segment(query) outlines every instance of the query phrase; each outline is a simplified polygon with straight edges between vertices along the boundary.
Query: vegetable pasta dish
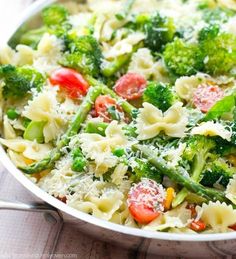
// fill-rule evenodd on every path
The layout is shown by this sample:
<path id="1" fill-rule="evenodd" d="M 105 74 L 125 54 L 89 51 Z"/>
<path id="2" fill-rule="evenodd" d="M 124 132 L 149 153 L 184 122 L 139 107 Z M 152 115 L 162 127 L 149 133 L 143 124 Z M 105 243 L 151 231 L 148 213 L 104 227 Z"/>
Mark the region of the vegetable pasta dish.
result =
<path id="1" fill-rule="evenodd" d="M 232 0 L 87 0 L 86 4 L 68 0 L 63 4 L 52 4 L 41 11 L 41 26 L 27 31 L 20 37 L 17 47 L 4 46 L 0 51 L 0 85 L 1 143 L 12 161 L 28 178 L 45 191 L 73 208 L 105 220 L 131 227 L 154 231 L 197 234 L 229 232 L 236 231 L 236 31 L 236 2 Z"/>

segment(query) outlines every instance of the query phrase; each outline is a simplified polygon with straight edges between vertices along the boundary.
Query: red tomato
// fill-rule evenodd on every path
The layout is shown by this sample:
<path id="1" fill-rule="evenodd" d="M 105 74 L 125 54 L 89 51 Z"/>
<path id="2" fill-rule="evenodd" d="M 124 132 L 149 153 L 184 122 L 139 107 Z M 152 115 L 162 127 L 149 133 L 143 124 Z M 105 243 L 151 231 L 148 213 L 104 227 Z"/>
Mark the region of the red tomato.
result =
<path id="1" fill-rule="evenodd" d="M 209 84 L 205 83 L 207 84 L 200 84 L 194 93 L 193 100 L 194 105 L 198 108 L 203 112 L 205 113 L 209 111 L 212 106 L 218 101 L 223 98 L 225 92 L 216 85 L 213 85 Z"/>
<path id="2" fill-rule="evenodd" d="M 199 220 L 197 221 L 193 220 L 195 221 L 191 222 L 190 227 L 191 229 L 197 232 L 198 232 L 202 231 L 206 229 L 206 225 L 203 221 Z"/>
<path id="3" fill-rule="evenodd" d="M 165 191 L 163 187 L 155 182 L 155 181 L 148 179 L 143 179 L 142 181 L 132 187 L 128 195 L 128 200 L 127 200 L 130 213 L 136 221 L 142 224 L 146 224 L 149 223 L 159 216 L 164 210 Z"/>
<path id="4" fill-rule="evenodd" d="M 62 89 L 66 91 L 69 96 L 74 99 L 78 98 L 82 95 L 83 96 L 85 96 L 88 90 L 89 86 L 89 84 L 85 80 L 81 74 L 74 70 L 67 68 L 60 68 L 52 73 L 51 77 L 49 79 L 52 85 L 59 85 Z"/>
<path id="5" fill-rule="evenodd" d="M 236 231 L 236 224 L 233 225 L 228 227 L 231 229 L 235 231 Z"/>
<path id="6" fill-rule="evenodd" d="M 96 116 L 98 116 L 102 117 L 105 122 L 110 122 L 111 120 L 110 113 L 109 115 L 108 108 L 111 106 L 116 106 L 114 107 L 118 108 L 117 105 L 116 100 L 107 95 L 102 95 L 98 97 L 95 102 L 95 108 Z"/>
<path id="7" fill-rule="evenodd" d="M 146 79 L 142 76 L 138 74 L 134 73 L 128 73 L 120 78 L 116 83 L 114 89 L 117 94 L 125 99 L 130 100 L 134 100 L 139 98 L 142 96 L 143 92 L 146 87 L 147 83 Z"/>

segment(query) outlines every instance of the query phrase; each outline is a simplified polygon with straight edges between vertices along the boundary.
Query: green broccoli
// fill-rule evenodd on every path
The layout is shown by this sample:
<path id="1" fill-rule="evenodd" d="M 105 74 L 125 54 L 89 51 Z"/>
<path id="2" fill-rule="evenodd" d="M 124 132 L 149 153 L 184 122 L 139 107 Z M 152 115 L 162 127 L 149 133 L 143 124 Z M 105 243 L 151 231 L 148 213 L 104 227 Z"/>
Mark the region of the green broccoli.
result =
<path id="1" fill-rule="evenodd" d="M 207 26 L 200 30 L 199 35 L 198 33 L 198 37 L 199 41 L 201 41 L 213 39 L 219 34 L 220 30 L 220 28 L 218 24 L 211 24 Z"/>
<path id="2" fill-rule="evenodd" d="M 152 104 L 160 109 L 164 112 L 169 109 L 178 98 L 177 97 L 173 90 L 170 86 L 163 83 L 150 82 L 147 86 L 143 94 L 143 98 L 144 102 L 148 102 Z"/>
<path id="3" fill-rule="evenodd" d="M 71 29 L 71 25 L 68 22 L 68 18 L 69 14 L 65 7 L 61 5 L 55 4 L 50 6 L 43 9 L 42 14 L 43 24 L 45 24 L 41 27 L 36 29 L 30 30 L 23 34 L 20 39 L 20 43 L 23 44 L 30 46 L 34 49 L 36 49 L 40 40 L 45 33 L 49 33 L 55 35 L 60 38 L 63 38 L 67 31 Z"/>
<path id="4" fill-rule="evenodd" d="M 217 8 L 206 8 L 203 10 L 203 14 L 202 16 L 204 21 L 208 23 L 226 23 L 229 19 L 231 17 L 235 15 L 235 11 L 232 10 L 227 8 L 219 7 L 215 7 Z"/>
<path id="5" fill-rule="evenodd" d="M 181 38 L 177 38 L 172 42 L 167 44 L 163 54 L 163 56 L 165 64 L 170 71 L 176 75 L 181 76 L 194 74 L 202 70 L 204 57 L 202 53 L 197 44 L 184 42 Z"/>
<path id="6" fill-rule="evenodd" d="M 204 170 L 202 179 L 200 183 L 205 186 L 210 187 L 212 187 L 218 184 L 224 187 L 226 187 L 228 184 L 233 175 L 236 173 L 236 169 L 235 167 L 231 167 L 222 159 L 218 159 L 214 161 L 207 164 Z"/>
<path id="7" fill-rule="evenodd" d="M 146 34 L 145 45 L 153 51 L 160 51 L 166 43 L 170 42 L 173 40 L 176 30 L 174 23 L 172 18 L 169 18 L 162 16 L 158 13 L 155 13 L 145 25 L 145 30 Z"/>
<path id="8" fill-rule="evenodd" d="M 2 65 L 4 66 L 0 66 L 0 80 L 1 78 L 4 82 L 3 93 L 4 98 L 21 98 L 25 96 L 32 88 L 36 88 L 38 92 L 39 91 L 40 91 L 42 87 L 45 82 L 45 79 L 42 74 L 37 71 L 33 68 L 29 66 L 17 67 L 10 65 Z"/>
<path id="9" fill-rule="evenodd" d="M 100 69 L 102 57 L 102 53 L 99 44 L 95 38 L 89 35 L 83 36 L 78 37 L 74 35 L 67 35 L 65 42 L 68 52 L 66 52 L 63 58 L 60 62 L 61 65 L 68 67 L 76 69 L 80 72 L 84 74 L 89 74 L 93 76 L 98 76 L 100 72 Z"/>
<path id="10" fill-rule="evenodd" d="M 207 37 L 200 42 L 200 48 L 204 57 L 204 66 L 203 71 L 210 74 L 215 75 L 220 75 L 230 73 L 232 69 L 236 66 L 236 36 L 232 34 L 228 33 L 219 33 L 216 35 L 211 35 L 211 37 Z"/>
<path id="11" fill-rule="evenodd" d="M 184 152 L 183 157 L 183 159 L 188 161 L 191 165 L 191 179 L 197 183 L 201 181 L 202 173 L 205 166 L 209 157 L 211 157 L 211 152 L 215 147 L 215 141 L 211 139 L 204 136 L 199 135 L 195 135 L 190 137 L 187 141 L 187 145 Z M 188 194 L 188 190 L 184 187 L 176 196 L 172 203 L 173 207 L 175 207 L 182 203 Z"/>
<path id="12" fill-rule="evenodd" d="M 43 23 L 48 27 L 57 25 L 62 23 L 66 21 L 68 18 L 69 13 L 68 12 L 66 8 L 62 5 L 57 4 L 53 4 L 43 9 L 42 14 Z"/>
<path id="13" fill-rule="evenodd" d="M 144 160 L 137 158 L 135 160 L 135 166 L 132 168 L 133 174 L 131 177 L 132 180 L 136 182 L 138 182 L 142 179 L 140 178 L 148 178 L 154 180 L 159 183 L 161 183 L 163 179 L 162 173 L 161 175 L 158 170 L 148 162 Z"/>

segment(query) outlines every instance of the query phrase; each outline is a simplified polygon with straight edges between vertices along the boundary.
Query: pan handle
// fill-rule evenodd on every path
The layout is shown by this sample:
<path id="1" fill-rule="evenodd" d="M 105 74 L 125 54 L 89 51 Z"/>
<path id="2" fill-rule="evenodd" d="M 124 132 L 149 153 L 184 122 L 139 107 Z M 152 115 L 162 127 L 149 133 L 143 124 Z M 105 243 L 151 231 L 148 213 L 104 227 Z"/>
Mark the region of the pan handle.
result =
<path id="1" fill-rule="evenodd" d="M 13 210 L 20 211 L 37 212 L 58 212 L 57 209 L 46 203 L 38 203 L 34 202 L 28 203 L 24 203 L 12 202 L 8 201 L 0 200 L 0 210 Z"/>

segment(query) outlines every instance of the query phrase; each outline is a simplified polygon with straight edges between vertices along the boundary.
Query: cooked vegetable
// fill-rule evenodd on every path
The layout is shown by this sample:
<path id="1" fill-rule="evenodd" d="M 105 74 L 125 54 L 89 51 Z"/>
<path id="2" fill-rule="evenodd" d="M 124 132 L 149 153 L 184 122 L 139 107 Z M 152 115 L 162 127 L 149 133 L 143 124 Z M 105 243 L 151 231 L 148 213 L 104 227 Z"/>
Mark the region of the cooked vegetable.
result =
<path id="1" fill-rule="evenodd" d="M 224 96 L 224 91 L 220 89 L 221 88 L 216 85 L 212 84 L 206 84 L 200 84 L 196 90 L 194 91 L 193 102 L 195 106 L 196 107 L 203 112 L 208 114 L 204 117 L 207 118 L 208 115 L 212 120 L 212 113 L 211 108 L 214 109 L 213 107 L 216 105 L 217 105 L 218 101 L 222 99 Z M 219 114 L 219 110 L 217 107 L 217 111 Z M 214 111 L 213 109 L 213 113 L 215 113 Z"/>
<path id="2" fill-rule="evenodd" d="M 98 76 L 100 72 L 100 68 L 102 57 L 101 49 L 100 48 L 99 44 L 96 39 L 92 36 L 89 35 L 77 37 L 76 35 L 72 34 L 71 35 L 67 35 L 65 42 L 68 52 L 66 52 L 63 58 L 60 62 L 63 66 L 72 68 L 77 70 L 83 74 L 88 74 L 94 76 Z"/>
<path id="3" fill-rule="evenodd" d="M 184 159 L 185 159 L 191 163 L 191 174 L 190 176 L 193 181 L 197 183 L 201 180 L 203 174 L 203 170 L 206 164 L 208 159 L 211 155 L 211 151 L 216 147 L 215 141 L 204 136 L 197 135 L 195 136 L 191 136 L 187 142 L 187 145 L 183 155 Z M 182 203 L 188 194 L 188 190 L 187 188 L 183 188 L 176 196 L 172 203 L 173 207 L 175 207 Z"/>
<path id="4" fill-rule="evenodd" d="M 75 135 L 81 127 L 82 124 L 85 120 L 92 107 L 92 106 L 96 99 L 101 93 L 102 89 L 98 87 L 95 87 L 90 89 L 87 95 L 80 106 L 76 115 L 65 134 L 63 135 L 61 139 L 57 144 L 56 148 L 53 149 L 50 153 L 50 155 L 45 158 L 37 163 L 31 165 L 27 167 L 21 168 L 25 173 L 30 174 L 38 173 L 46 169 L 49 169 L 53 167 L 56 161 L 58 161 L 63 154 L 63 152 L 61 149 L 69 143 L 71 137 Z"/>
<path id="5" fill-rule="evenodd" d="M 177 95 L 174 92 L 170 85 L 167 85 L 163 83 L 150 82 L 147 86 L 144 92 L 143 97 L 144 102 L 148 102 L 152 104 L 163 111 L 164 112 L 170 108 L 174 103 L 177 99 Z"/>
<path id="6" fill-rule="evenodd" d="M 214 37 L 210 37 L 206 39 L 201 41 L 200 46 L 200 48 L 204 57 L 204 66 L 203 71 L 212 75 L 219 75 L 231 73 L 236 64 L 236 36 L 232 34 L 228 33 L 220 33 Z"/>
<path id="7" fill-rule="evenodd" d="M 159 157 L 155 156 L 155 154 L 152 150 L 145 146 L 136 144 L 138 145 L 133 145 L 133 150 L 142 152 L 142 154 L 152 165 L 164 175 L 168 176 L 170 179 L 184 187 L 190 191 L 195 193 L 207 199 L 208 200 L 217 201 L 217 200 L 221 202 L 232 203 L 225 197 L 224 193 L 218 190 L 213 189 L 209 189 L 191 179 L 192 178 L 186 178 L 182 173 L 180 168 L 172 168 L 167 166 L 165 160 L 164 160 Z"/>
<path id="8" fill-rule="evenodd" d="M 68 13 L 67 9 L 62 5 L 57 4 L 53 4 L 43 9 L 42 14 L 43 23 L 47 26 L 55 26 L 64 22 L 67 20 L 69 14 Z"/>
<path id="9" fill-rule="evenodd" d="M 206 224 L 201 220 L 195 220 L 190 223 L 190 228 L 195 231 L 198 232 L 204 231 L 206 228 Z"/>
<path id="10" fill-rule="evenodd" d="M 224 23 L 228 21 L 231 16 L 232 18 L 235 14 L 235 12 L 231 9 L 229 9 L 225 7 L 217 7 L 215 8 L 207 8 L 203 10 L 203 18 L 205 22 L 210 23 Z"/>
<path id="11" fill-rule="evenodd" d="M 4 98 L 21 98 L 23 97 L 30 92 L 32 88 L 36 88 L 38 92 L 39 91 L 40 91 L 42 87 L 45 82 L 45 80 L 41 73 L 29 66 L 17 67 L 10 65 L 2 65 L 4 66 L 0 66 L 0 80 L 1 78 L 4 82 L 3 93 Z"/>
<path id="12" fill-rule="evenodd" d="M 164 207 L 167 212 L 168 209 L 169 211 L 172 205 L 173 200 L 175 196 L 175 192 L 174 188 L 170 187 L 168 189 L 167 187 L 166 193 L 166 197 L 164 203 Z"/>
<path id="13" fill-rule="evenodd" d="M 66 68 L 61 68 L 55 71 L 54 71 L 50 77 L 50 81 L 52 85 L 58 85 L 67 92 L 68 95 L 72 98 L 78 98 L 82 96 L 86 95 L 87 91 L 88 91 L 89 85 L 85 80 L 81 74 L 74 70 Z"/>
<path id="14" fill-rule="evenodd" d="M 203 65 L 204 56 L 196 43 L 187 43 L 183 40 L 179 38 L 175 38 L 173 42 L 167 44 L 163 54 L 164 61 L 168 69 L 173 73 L 179 76 L 190 75 L 194 74 L 198 71 L 202 71 Z"/>
<path id="15" fill-rule="evenodd" d="M 146 178 L 151 179 L 157 182 L 157 183 L 161 183 L 163 179 L 163 177 L 157 169 L 151 164 L 144 160 L 144 161 L 138 158 L 136 159 L 135 160 L 135 165 L 133 169 L 134 175 L 131 177 L 133 178 L 135 182 L 137 182 L 141 181 L 142 178 Z"/>
<path id="16" fill-rule="evenodd" d="M 142 76 L 138 74 L 132 73 L 128 73 L 119 79 L 116 83 L 114 87 L 114 89 L 117 94 L 125 99 L 129 100 L 133 100 L 137 99 L 141 97 L 145 88 L 147 84 L 147 83 L 146 79 Z"/>
<path id="17" fill-rule="evenodd" d="M 163 16 L 158 13 L 155 13 L 145 25 L 145 30 L 146 34 L 145 45 L 153 51 L 157 52 L 162 50 L 162 49 L 167 43 L 172 41 L 175 35 L 176 29 L 172 18 L 166 17 Z"/>
<path id="18" fill-rule="evenodd" d="M 73 160 L 71 169 L 76 172 L 81 172 L 85 170 L 87 163 L 87 161 L 82 152 L 80 148 L 75 148 L 77 149 L 73 150 L 72 155 Z"/>
<path id="19" fill-rule="evenodd" d="M 164 211 L 164 205 L 163 207 L 164 199 L 164 190 L 162 186 L 163 185 L 159 185 L 154 181 L 147 179 L 143 179 L 142 181 L 132 187 L 128 195 L 128 200 L 127 200 L 130 213 L 134 218 L 136 221 L 142 224 L 146 224 L 150 222 L 156 218 L 160 215 L 160 213 Z"/>
<path id="20" fill-rule="evenodd" d="M 33 49 L 37 49 L 37 47 L 40 41 L 45 33 L 49 32 L 48 28 L 45 26 L 43 26 L 43 27 L 35 29 L 28 31 L 24 34 L 21 36 L 20 41 L 21 44 L 27 45 L 33 48 Z"/>
<path id="21" fill-rule="evenodd" d="M 31 121 L 28 125 L 23 135 L 24 139 L 32 141 L 36 140 L 39 143 L 43 143 L 44 141 L 44 136 L 43 132 L 46 122 L 42 121 Z"/>
<path id="22" fill-rule="evenodd" d="M 235 96 L 233 93 L 232 95 L 226 96 L 214 104 L 211 108 L 212 109 L 208 109 L 206 116 L 202 119 L 206 121 L 208 120 L 212 120 L 220 118 L 222 115 L 228 112 L 231 112 L 232 110 L 235 106 Z M 220 95 L 222 95 L 221 93 Z"/>
<path id="23" fill-rule="evenodd" d="M 6 112 L 8 118 L 12 120 L 14 120 L 18 118 L 19 118 L 20 115 L 16 109 L 17 108 L 9 108 Z"/>
<path id="24" fill-rule="evenodd" d="M 99 134 L 103 136 L 105 136 L 105 131 L 109 124 L 108 123 L 98 122 L 91 122 L 91 121 L 87 123 L 85 128 L 85 132 L 87 133 L 91 133 L 92 135 L 92 133 Z"/>
<path id="25" fill-rule="evenodd" d="M 226 187 L 233 175 L 234 174 L 236 173 L 236 168 L 230 166 L 222 159 L 217 159 L 207 164 L 206 168 L 204 169 L 203 176 L 201 183 L 202 184 L 205 186 L 212 187 L 222 185 L 220 186 Z"/>
<path id="26" fill-rule="evenodd" d="M 99 118 L 99 115 L 102 119 L 103 117 L 104 122 L 110 122 L 112 119 L 112 117 L 110 113 L 109 112 L 109 108 L 112 107 L 117 108 L 117 105 L 116 100 L 107 95 L 102 95 L 98 97 L 95 102 L 95 108 L 96 114 Z"/>

